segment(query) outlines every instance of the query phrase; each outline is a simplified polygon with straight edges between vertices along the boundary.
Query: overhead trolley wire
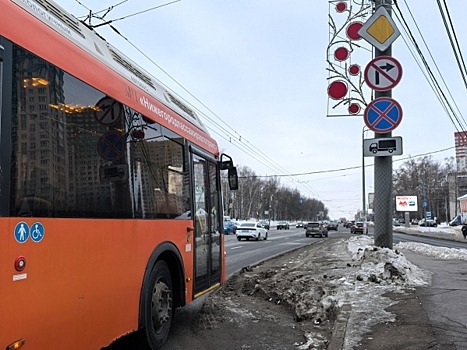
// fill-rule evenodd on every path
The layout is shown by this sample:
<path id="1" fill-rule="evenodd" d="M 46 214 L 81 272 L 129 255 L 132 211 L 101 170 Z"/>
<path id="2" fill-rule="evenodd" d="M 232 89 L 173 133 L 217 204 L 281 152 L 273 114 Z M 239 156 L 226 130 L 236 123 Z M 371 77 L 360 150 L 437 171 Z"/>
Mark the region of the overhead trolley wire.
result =
<path id="1" fill-rule="evenodd" d="M 438 7 L 449 39 L 460 72 L 466 88 L 467 88 L 467 79 L 466 74 L 467 70 L 462 54 L 454 27 L 451 18 L 447 5 L 445 0 L 443 0 L 444 6 L 444 10 L 440 0 L 437 0 Z"/>
<path id="2" fill-rule="evenodd" d="M 272 164 L 277 164 L 267 155 L 258 149 L 242 136 L 200 100 L 158 64 L 150 57 L 141 50 L 127 38 L 120 33 L 114 26 L 109 25 L 113 30 L 154 65 L 165 74 L 174 82 L 213 115 L 223 124 L 228 128 L 232 130 L 235 134 L 233 134 L 198 108 L 193 106 L 196 110 L 220 130 L 219 132 L 212 127 L 207 126 L 210 130 L 218 135 L 248 155 L 273 171 L 277 171 L 278 169 L 275 165 L 273 168 Z M 167 89 L 168 88 L 163 82 L 158 79 L 156 80 Z M 177 95 L 181 99 L 185 102 L 188 103 L 185 99 Z M 285 171 L 282 167 L 280 170 Z M 226 133 L 224 135 L 220 132 Z M 266 160 L 261 157 L 262 155 Z"/>
<path id="3" fill-rule="evenodd" d="M 184 91 L 221 122 L 226 127 L 224 127 L 210 117 L 200 109 L 193 106 L 197 111 L 228 136 L 226 137 L 211 127 L 208 127 L 209 129 L 244 152 L 270 169 L 275 172 L 279 171 L 283 172 L 287 170 L 282 167 L 275 161 L 266 154 L 251 143 L 222 119 L 210 108 L 186 88 L 176 79 L 159 65 L 155 61 L 119 32 L 114 26 L 110 25 L 111 21 L 106 22 L 92 27 L 95 28 L 107 24 L 120 36 L 148 60 L 166 75 Z M 305 188 L 306 191 L 315 194 L 315 191 L 309 188 Z M 290 179 L 303 187 L 306 185 L 298 183 L 296 179 Z M 168 88 L 163 82 L 158 79 L 156 80 L 165 87 Z M 188 104 L 193 105 L 178 95 L 178 97 Z"/>
<path id="4" fill-rule="evenodd" d="M 464 118 L 459 111 L 459 116 L 453 108 L 427 61 L 416 40 L 398 4 L 398 0 L 394 0 L 400 21 L 404 28 L 404 30 L 407 34 L 415 48 L 416 51 L 420 57 L 425 68 L 434 86 L 434 91 L 439 93 L 440 97 L 440 101 L 445 108 L 452 123 L 457 131 L 462 131 L 467 129 L 467 124 Z M 407 3 L 406 4 L 407 7 L 428 51 L 430 52 L 430 56 L 434 62 L 435 62 L 418 27 L 414 18 Z M 448 87 L 443 78 L 442 79 L 451 97 L 455 105 L 455 100 L 453 99 Z M 441 77 L 442 77 L 436 64 L 435 64 Z"/>
<path id="5" fill-rule="evenodd" d="M 431 88 L 448 116 L 451 116 L 448 108 L 442 97 L 441 90 L 436 88 L 435 83 L 428 75 L 427 70 L 424 70 L 422 66 L 420 55 L 420 53 L 417 58 L 414 48 L 418 47 L 415 41 L 415 45 L 410 37 L 401 17 L 395 14 L 404 31 L 408 38 L 408 40 L 403 36 L 401 36 L 411 54 Z M 443 83 L 446 88 L 449 95 L 459 114 L 462 114 L 447 84 L 443 77 L 437 64 L 433 57 L 423 36 L 414 18 L 412 13 L 408 7 L 408 10 L 414 22 L 420 36 L 427 50 L 430 57 L 433 62 L 438 73 Z M 412 45 L 411 46 L 407 40 L 411 41 Z M 458 130 L 455 124 L 454 125 Z"/>

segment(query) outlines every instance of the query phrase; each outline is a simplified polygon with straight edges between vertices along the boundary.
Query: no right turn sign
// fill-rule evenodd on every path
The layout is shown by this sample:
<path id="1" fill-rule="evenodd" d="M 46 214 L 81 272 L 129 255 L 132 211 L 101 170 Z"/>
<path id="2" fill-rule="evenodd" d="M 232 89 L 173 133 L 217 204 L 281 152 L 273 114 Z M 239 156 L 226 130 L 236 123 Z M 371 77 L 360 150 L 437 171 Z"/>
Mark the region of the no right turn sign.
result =
<path id="1" fill-rule="evenodd" d="M 378 56 L 369 62 L 365 69 L 364 73 L 364 77 L 365 81 L 369 87 L 376 91 L 385 91 L 389 90 L 393 88 L 400 82 L 402 75 L 402 67 L 400 63 L 392 56 Z"/>

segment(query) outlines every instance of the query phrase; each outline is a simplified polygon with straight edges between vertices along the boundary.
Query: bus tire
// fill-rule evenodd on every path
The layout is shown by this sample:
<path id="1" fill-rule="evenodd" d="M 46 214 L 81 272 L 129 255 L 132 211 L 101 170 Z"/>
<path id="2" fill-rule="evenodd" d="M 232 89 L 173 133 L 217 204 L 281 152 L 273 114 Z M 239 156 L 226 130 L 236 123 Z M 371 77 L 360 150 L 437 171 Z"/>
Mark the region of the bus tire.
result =
<path id="1" fill-rule="evenodd" d="M 146 314 L 146 336 L 151 349 L 158 349 L 162 347 L 168 337 L 174 313 L 173 308 L 173 287 L 171 275 L 168 265 L 164 260 L 159 260 L 151 271 L 149 287 L 146 291 L 147 295 L 146 299 L 148 311 Z"/>

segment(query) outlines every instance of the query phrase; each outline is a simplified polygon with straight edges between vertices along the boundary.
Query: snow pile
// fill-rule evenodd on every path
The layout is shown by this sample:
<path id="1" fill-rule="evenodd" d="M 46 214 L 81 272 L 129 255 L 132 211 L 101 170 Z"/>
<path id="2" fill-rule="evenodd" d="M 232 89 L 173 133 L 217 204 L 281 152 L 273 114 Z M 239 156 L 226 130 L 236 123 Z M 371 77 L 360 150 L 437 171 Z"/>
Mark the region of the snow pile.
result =
<path id="1" fill-rule="evenodd" d="M 404 249 L 408 250 L 425 255 L 442 259 L 452 259 L 467 260 L 467 250 L 463 249 L 452 248 L 442 247 L 437 247 L 430 245 L 422 243 L 408 242 L 401 242 L 394 246 L 398 249 Z"/>
<path id="2" fill-rule="evenodd" d="M 341 309 L 346 305 L 350 305 L 351 311 L 348 316 L 347 328 L 344 349 L 352 349 L 359 343 L 363 335 L 378 323 L 395 321 L 395 315 L 384 310 L 396 303 L 389 298 L 382 295 L 389 292 L 403 292 L 404 289 L 427 284 L 430 280 L 430 275 L 407 260 L 404 255 L 396 250 L 374 246 L 372 239 L 367 236 L 356 236 L 347 240 L 347 249 L 352 256 L 349 270 L 336 281 L 334 294 L 326 297 L 321 301 L 325 309 L 333 304 L 338 304 Z"/>
<path id="3" fill-rule="evenodd" d="M 425 272 L 407 260 L 403 254 L 398 251 L 387 248 L 374 247 L 373 240 L 366 236 L 350 237 L 348 244 L 349 251 L 353 254 L 352 259 L 355 265 L 359 267 L 358 274 L 356 277 L 358 281 L 366 280 L 377 283 L 405 287 L 412 287 L 424 285 L 429 283 L 429 275 Z"/>
<path id="4" fill-rule="evenodd" d="M 437 237 L 447 239 L 464 240 L 463 236 L 461 232 L 461 226 L 452 227 L 444 224 L 441 224 L 436 227 L 427 227 L 415 225 L 412 225 L 408 228 L 404 226 L 393 227 L 393 232 L 399 232 L 409 234 L 413 234 L 425 236 L 430 237 Z"/>

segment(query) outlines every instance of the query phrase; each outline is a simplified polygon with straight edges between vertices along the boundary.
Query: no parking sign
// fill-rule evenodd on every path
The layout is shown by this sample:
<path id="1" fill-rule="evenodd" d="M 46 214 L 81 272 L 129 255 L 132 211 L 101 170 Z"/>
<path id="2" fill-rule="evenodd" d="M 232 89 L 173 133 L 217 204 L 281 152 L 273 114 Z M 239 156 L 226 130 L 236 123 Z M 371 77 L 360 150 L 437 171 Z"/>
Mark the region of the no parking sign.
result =
<path id="1" fill-rule="evenodd" d="M 386 133 L 395 129 L 400 123 L 402 119 L 402 109 L 399 103 L 393 99 L 388 97 L 381 97 L 372 101 L 366 108 L 364 114 L 364 120 L 369 129 L 377 133 Z"/>

